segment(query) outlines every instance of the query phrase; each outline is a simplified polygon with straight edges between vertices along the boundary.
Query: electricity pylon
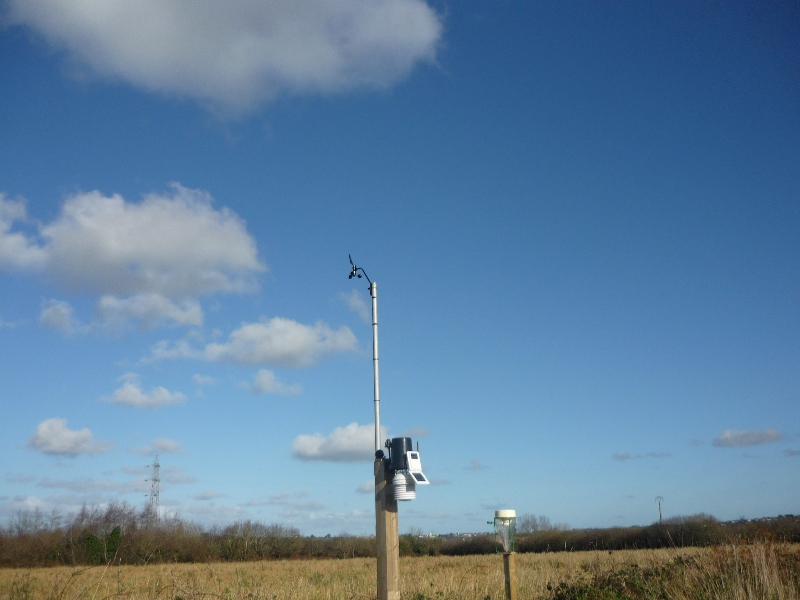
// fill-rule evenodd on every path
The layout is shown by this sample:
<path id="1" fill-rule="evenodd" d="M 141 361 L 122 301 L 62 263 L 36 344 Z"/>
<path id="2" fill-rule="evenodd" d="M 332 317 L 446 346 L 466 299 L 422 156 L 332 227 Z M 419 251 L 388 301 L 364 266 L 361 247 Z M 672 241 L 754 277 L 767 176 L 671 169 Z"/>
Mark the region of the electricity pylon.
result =
<path id="1" fill-rule="evenodd" d="M 159 497 L 160 493 L 159 487 L 160 481 L 160 464 L 158 460 L 158 455 L 156 455 L 153 465 L 152 464 L 153 470 L 151 478 L 151 490 L 147 508 L 147 512 L 150 520 L 153 521 L 158 522 L 159 518 L 159 505 L 160 501 Z"/>

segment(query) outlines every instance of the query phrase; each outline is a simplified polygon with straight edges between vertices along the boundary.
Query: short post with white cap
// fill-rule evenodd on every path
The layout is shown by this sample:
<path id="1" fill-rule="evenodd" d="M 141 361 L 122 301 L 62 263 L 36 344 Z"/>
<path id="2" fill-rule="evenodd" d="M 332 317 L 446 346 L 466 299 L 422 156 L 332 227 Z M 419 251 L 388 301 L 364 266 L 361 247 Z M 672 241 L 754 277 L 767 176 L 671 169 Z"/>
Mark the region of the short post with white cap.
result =
<path id="1" fill-rule="evenodd" d="M 503 551 L 505 588 L 507 600 L 517 600 L 517 586 L 516 577 L 514 540 L 516 519 L 516 511 L 511 509 L 495 511 L 494 523 L 496 535 L 500 540 L 503 547 Z"/>

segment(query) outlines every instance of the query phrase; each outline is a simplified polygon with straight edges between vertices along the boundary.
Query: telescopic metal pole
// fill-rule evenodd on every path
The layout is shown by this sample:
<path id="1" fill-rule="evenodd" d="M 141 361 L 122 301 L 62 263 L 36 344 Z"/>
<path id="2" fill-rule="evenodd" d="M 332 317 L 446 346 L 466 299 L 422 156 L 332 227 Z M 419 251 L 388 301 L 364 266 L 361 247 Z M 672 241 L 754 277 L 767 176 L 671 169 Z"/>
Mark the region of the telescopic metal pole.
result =
<path id="1" fill-rule="evenodd" d="M 376 452 L 381 450 L 380 415 L 379 369 L 378 338 L 377 290 L 377 284 L 374 282 L 370 282 L 370 293 L 372 300 L 372 320 L 373 342 L 373 360 L 374 382 L 374 407 L 375 429 L 375 448 Z"/>
<path id="2" fill-rule="evenodd" d="M 399 530 L 397 500 L 391 495 L 386 464 L 380 456 L 381 444 L 379 379 L 378 332 L 377 297 L 377 286 L 375 282 L 370 282 L 370 293 L 372 301 L 374 392 L 375 440 L 376 458 L 374 467 L 375 479 L 377 583 L 377 600 L 400 600 L 399 580 Z"/>

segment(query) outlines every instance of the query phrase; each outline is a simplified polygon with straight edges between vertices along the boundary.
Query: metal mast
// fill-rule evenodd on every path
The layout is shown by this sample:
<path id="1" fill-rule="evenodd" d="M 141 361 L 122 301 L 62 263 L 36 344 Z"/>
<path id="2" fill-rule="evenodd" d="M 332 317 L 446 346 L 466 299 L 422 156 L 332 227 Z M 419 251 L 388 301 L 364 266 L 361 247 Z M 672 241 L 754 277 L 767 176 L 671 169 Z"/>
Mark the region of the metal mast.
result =
<path id="1" fill-rule="evenodd" d="M 369 284 L 369 290 L 372 302 L 373 355 L 374 389 L 375 443 L 375 452 L 381 450 L 382 446 L 380 427 L 380 403 L 379 380 L 378 330 L 377 299 L 377 284 L 370 280 L 363 268 L 357 267 L 349 256 L 352 269 L 349 275 L 350 280 L 354 277 L 361 278 L 363 273 Z"/>
<path id="2" fill-rule="evenodd" d="M 374 381 L 374 407 L 375 429 L 375 451 L 381 450 L 382 443 L 380 429 L 380 403 L 379 380 L 378 334 L 377 299 L 377 284 L 374 282 L 370 282 L 370 293 L 372 300 L 372 318 L 373 340 L 373 359 Z"/>

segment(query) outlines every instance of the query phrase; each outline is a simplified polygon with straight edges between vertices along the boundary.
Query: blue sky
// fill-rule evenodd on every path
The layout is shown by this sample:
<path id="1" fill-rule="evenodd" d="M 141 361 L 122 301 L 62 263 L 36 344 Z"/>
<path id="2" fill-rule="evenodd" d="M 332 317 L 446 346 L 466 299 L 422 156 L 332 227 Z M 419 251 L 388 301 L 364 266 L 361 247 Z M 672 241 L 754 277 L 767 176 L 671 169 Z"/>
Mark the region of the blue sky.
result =
<path id="1" fill-rule="evenodd" d="M 374 532 L 372 494 L 372 367 L 367 285 L 347 279 L 349 253 L 379 286 L 382 421 L 387 436 L 412 435 L 432 484 L 401 506 L 400 530 L 480 531 L 496 508 L 512 508 L 576 527 L 649 524 L 658 518 L 655 496 L 664 496 L 664 517 L 704 512 L 726 519 L 800 513 L 800 10 L 795 3 L 559 3 L 393 0 L 207 2 L 188 11 L 183 0 L 109 2 L 103 12 L 86 0 L 2 0 L 0 46 L 0 519 L 25 509 L 72 511 L 84 504 L 146 503 L 148 466 L 159 453 L 163 510 L 208 525 L 250 519 L 291 525 L 310 535 Z"/>

